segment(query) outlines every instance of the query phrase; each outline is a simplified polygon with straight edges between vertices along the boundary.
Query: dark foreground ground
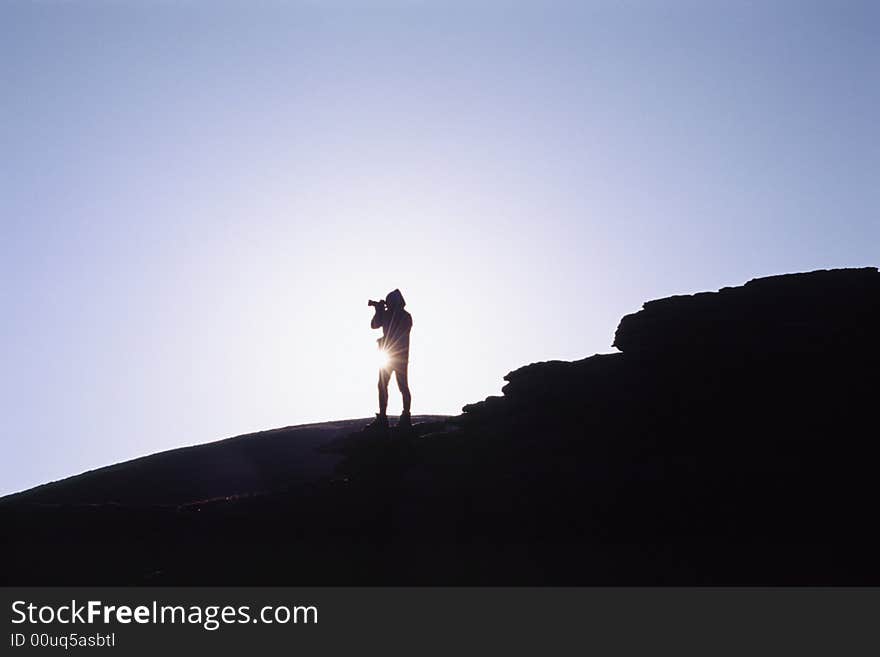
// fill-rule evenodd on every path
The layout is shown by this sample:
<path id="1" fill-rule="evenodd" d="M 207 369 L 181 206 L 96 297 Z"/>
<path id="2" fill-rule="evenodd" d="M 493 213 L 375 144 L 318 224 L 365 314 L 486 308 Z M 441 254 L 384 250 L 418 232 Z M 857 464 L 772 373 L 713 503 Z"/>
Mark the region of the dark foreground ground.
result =
<path id="1" fill-rule="evenodd" d="M 880 274 L 874 269 L 826 271 L 758 279 L 738 288 L 652 301 L 622 320 L 614 340 L 620 353 L 597 355 L 580 361 L 536 363 L 507 374 L 504 395 L 469 406 L 456 418 L 422 417 L 412 433 L 366 434 L 354 431 L 364 420 L 283 429 L 160 454 L 107 468 L 0 500 L 1 579 L 18 584 L 879 584 L 877 399 L 880 358 Z"/>

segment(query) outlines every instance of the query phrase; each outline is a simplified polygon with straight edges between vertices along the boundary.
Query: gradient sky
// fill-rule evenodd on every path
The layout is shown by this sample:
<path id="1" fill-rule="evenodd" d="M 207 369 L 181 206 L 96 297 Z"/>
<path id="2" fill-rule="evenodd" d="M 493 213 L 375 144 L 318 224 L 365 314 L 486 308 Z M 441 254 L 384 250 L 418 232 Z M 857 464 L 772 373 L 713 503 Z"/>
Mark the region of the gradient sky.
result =
<path id="1" fill-rule="evenodd" d="M 400 286 L 414 319 L 411 373 L 414 412 L 451 412 L 500 390 L 504 373 L 530 362 L 607 353 L 619 318 L 652 298 L 740 284 L 756 275 L 880 263 L 880 131 L 880 13 L 876 2 L 430 2 L 426 1 L 346 2 L 25 2 L 5 0 L 0 7 L 0 278 L 2 380 L 0 494 L 155 451 L 291 424 L 370 415 L 375 409 L 374 338 L 366 302 Z M 391 413 L 401 406 L 392 382 Z"/>

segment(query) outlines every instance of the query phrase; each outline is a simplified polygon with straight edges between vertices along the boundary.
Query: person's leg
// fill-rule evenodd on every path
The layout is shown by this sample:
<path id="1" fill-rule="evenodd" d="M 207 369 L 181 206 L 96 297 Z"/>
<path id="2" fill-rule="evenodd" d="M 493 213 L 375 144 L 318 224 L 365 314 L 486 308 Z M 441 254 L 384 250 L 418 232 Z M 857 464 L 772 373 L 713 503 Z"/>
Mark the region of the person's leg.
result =
<path id="1" fill-rule="evenodd" d="M 411 395 L 408 383 L 408 362 L 405 361 L 395 366 L 395 370 L 397 383 L 402 396 L 403 408 L 403 413 L 409 416 L 411 405 Z"/>
<path id="2" fill-rule="evenodd" d="M 388 400 L 388 387 L 390 379 L 390 369 L 380 368 L 379 371 L 378 392 L 379 400 L 379 415 L 383 417 L 386 415 Z"/>

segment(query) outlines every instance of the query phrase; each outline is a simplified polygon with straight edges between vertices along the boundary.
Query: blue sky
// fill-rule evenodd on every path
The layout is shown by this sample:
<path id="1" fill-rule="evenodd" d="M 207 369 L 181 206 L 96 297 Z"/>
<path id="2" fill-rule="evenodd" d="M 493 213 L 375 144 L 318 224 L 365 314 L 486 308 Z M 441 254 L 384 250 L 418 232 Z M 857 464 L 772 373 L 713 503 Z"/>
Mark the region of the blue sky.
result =
<path id="1" fill-rule="evenodd" d="M 9 2 L 0 5 L 0 172 L 2 353 L 0 494 L 140 455 L 265 428 L 372 414 L 376 403 L 369 299 L 400 286 L 413 316 L 411 380 L 414 412 L 458 412 L 461 405 L 499 392 L 504 373 L 530 362 L 608 352 L 617 321 L 647 299 L 738 284 L 756 276 L 829 267 L 876 265 L 880 259 L 880 142 L 875 120 L 880 99 L 880 11 L 870 2 L 359 2 Z M 400 409 L 392 386 L 390 413 Z"/>

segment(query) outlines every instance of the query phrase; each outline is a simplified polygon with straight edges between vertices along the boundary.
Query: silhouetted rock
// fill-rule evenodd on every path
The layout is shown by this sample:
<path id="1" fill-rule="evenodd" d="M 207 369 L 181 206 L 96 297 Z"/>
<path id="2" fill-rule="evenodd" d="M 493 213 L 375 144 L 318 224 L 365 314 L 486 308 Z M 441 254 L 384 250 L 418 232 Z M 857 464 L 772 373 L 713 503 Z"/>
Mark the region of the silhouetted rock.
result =
<path id="1" fill-rule="evenodd" d="M 727 349 L 731 350 L 794 349 L 809 351 L 816 348 L 848 348 L 862 346 L 878 332 L 877 300 L 880 289 L 880 275 L 875 268 L 827 270 L 801 274 L 791 274 L 751 280 L 742 287 L 724 288 L 716 292 L 666 298 L 645 303 L 641 311 L 624 317 L 617 330 L 613 346 L 625 352 L 639 351 L 657 353 Z"/>
<path id="2" fill-rule="evenodd" d="M 614 340 L 621 353 L 597 355 L 574 362 L 535 363 L 508 373 L 502 395 L 465 406 L 461 417 L 417 423 L 412 434 L 340 435 L 322 443 L 321 452 L 338 460 L 333 476 L 281 480 L 276 461 L 271 486 L 249 494 L 171 506 L 93 505 L 57 506 L 60 500 L 127 499 L 123 479 L 84 479 L 52 486 L 53 505 L 31 503 L 47 496 L 21 495 L 0 501 L 0 524 L 8 556 L 4 577 L 12 583 L 305 584 L 880 584 L 880 544 L 874 520 L 878 501 L 877 374 L 880 369 L 880 274 L 874 268 L 825 271 L 756 279 L 740 287 L 647 302 L 642 310 L 622 319 Z M 279 443 L 273 454 L 291 453 Z"/>

